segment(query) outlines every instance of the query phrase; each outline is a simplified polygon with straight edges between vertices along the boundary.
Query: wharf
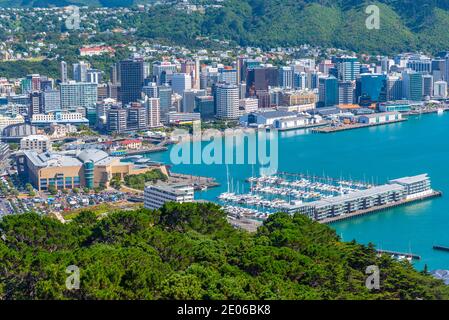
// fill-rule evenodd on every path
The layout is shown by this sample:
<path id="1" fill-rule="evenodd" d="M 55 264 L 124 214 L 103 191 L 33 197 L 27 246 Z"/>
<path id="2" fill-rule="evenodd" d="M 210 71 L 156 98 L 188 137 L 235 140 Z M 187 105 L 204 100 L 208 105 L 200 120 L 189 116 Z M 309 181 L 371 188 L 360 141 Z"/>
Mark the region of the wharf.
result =
<path id="1" fill-rule="evenodd" d="M 449 252 L 449 247 L 436 245 L 434 246 L 433 247 L 434 250 L 443 251 Z"/>
<path id="2" fill-rule="evenodd" d="M 156 148 L 146 149 L 142 149 L 134 151 L 128 151 L 125 156 L 141 155 L 152 153 L 160 152 L 162 151 L 166 151 L 169 149 L 166 147 L 154 147 Z"/>
<path id="3" fill-rule="evenodd" d="M 387 254 L 397 256 L 403 256 L 410 257 L 415 260 L 421 260 L 421 256 L 420 256 L 416 254 L 410 253 L 406 253 L 394 251 L 386 250 L 375 250 L 380 254 Z"/>
<path id="4" fill-rule="evenodd" d="M 353 213 L 347 214 L 341 216 L 324 219 L 317 222 L 324 224 L 329 224 L 341 221 L 359 217 L 383 211 L 417 202 L 419 202 L 433 198 L 440 197 L 443 195 L 441 191 L 435 191 L 430 194 L 413 199 L 404 200 L 371 208 L 369 209 L 357 211 Z"/>
<path id="5" fill-rule="evenodd" d="M 323 121 L 323 122 L 311 124 L 294 127 L 284 128 L 277 128 L 276 130 L 281 132 L 288 131 L 299 130 L 304 129 L 317 128 L 326 126 L 330 124 L 330 122 L 328 121 Z"/>
<path id="6" fill-rule="evenodd" d="M 213 178 L 197 176 L 175 173 L 170 172 L 169 179 L 170 183 L 172 184 L 183 183 L 193 185 L 194 189 L 197 191 L 199 191 L 220 186 L 220 184 Z"/>
<path id="7" fill-rule="evenodd" d="M 372 127 L 397 123 L 403 122 L 409 120 L 407 119 L 397 119 L 399 120 L 388 121 L 380 123 L 368 124 L 363 124 L 359 123 L 355 124 L 349 124 L 336 127 L 326 126 L 328 127 L 317 128 L 312 130 L 313 133 L 333 133 L 343 131 L 358 129 Z"/>

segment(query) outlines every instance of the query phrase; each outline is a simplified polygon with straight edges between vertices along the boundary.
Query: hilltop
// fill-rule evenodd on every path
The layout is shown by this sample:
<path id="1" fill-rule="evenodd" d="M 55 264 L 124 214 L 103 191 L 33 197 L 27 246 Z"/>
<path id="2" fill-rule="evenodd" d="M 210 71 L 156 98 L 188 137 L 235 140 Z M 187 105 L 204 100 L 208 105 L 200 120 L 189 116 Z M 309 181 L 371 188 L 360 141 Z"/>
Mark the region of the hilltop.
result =
<path id="1" fill-rule="evenodd" d="M 360 0 L 227 0 L 220 2 L 209 0 L 196 0 L 190 2 L 197 4 L 219 4 L 219 6 L 208 6 L 204 14 L 200 11 L 189 13 L 175 1 L 152 7 L 135 19 L 124 20 L 127 26 L 137 28 L 141 37 L 167 39 L 183 44 L 193 43 L 198 36 L 206 36 L 229 41 L 243 46 L 250 45 L 268 48 L 279 46 L 295 46 L 305 44 L 322 47 L 333 47 L 352 50 L 363 53 L 383 53 L 388 54 L 400 52 L 420 50 L 435 53 L 449 48 L 449 33 L 445 32 L 449 26 L 449 0 L 436 1 L 432 0 L 380 0 L 376 2 Z M 147 0 L 0 0 L 0 6 L 36 7 L 41 6 L 64 6 L 72 4 L 95 6 L 121 7 L 131 7 L 138 4 L 153 3 Z M 367 30 L 365 23 L 367 16 L 365 9 L 370 4 L 376 4 L 380 10 L 380 30 Z"/>

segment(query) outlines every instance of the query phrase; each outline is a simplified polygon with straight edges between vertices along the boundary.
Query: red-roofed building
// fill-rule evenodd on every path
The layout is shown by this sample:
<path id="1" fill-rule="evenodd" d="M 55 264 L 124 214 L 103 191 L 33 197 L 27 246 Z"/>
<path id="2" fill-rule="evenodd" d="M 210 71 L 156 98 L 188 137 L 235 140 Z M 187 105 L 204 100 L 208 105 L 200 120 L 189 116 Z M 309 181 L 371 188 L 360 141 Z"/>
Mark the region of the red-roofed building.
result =
<path id="1" fill-rule="evenodd" d="M 92 47 L 86 47 L 80 48 L 80 55 L 83 56 L 96 56 L 101 55 L 106 53 L 110 54 L 114 54 L 116 50 L 109 46 L 94 46 Z"/>

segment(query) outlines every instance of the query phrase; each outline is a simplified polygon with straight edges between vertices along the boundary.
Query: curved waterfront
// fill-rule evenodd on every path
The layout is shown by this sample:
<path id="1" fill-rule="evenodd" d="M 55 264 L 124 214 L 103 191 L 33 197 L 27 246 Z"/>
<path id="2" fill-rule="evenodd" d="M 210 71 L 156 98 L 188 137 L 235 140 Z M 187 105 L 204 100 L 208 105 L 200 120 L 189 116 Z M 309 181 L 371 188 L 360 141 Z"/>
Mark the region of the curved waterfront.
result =
<path id="1" fill-rule="evenodd" d="M 346 242 L 354 239 L 365 244 L 372 242 L 380 249 L 414 253 L 422 256 L 422 260 L 414 264 L 421 270 L 426 263 L 430 269 L 449 269 L 449 253 L 432 250 L 433 245 L 449 246 L 449 114 L 439 116 L 431 115 L 411 118 L 406 122 L 327 135 L 313 134 L 308 130 L 302 130 L 280 133 L 279 146 L 279 171 L 325 175 L 337 178 L 355 179 L 383 183 L 390 179 L 424 173 L 428 173 L 432 180 L 433 188 L 444 192 L 444 197 L 359 218 L 331 224 Z M 226 165 L 178 165 L 173 167 L 174 172 L 215 177 L 222 187 L 198 194 L 200 198 L 212 200 L 227 189 Z M 253 169 L 251 165 L 233 165 L 228 168 L 233 181 L 234 189 L 243 189 L 245 179 L 252 175 Z M 170 152 L 149 155 L 153 160 L 170 163 Z"/>

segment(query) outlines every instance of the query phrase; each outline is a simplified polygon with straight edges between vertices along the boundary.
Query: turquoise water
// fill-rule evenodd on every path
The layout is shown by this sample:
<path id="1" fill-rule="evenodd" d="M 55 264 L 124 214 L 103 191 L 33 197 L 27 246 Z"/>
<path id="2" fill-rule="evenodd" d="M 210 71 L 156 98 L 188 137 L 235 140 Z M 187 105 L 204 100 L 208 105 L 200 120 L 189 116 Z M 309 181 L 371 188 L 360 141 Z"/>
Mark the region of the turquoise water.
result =
<path id="1" fill-rule="evenodd" d="M 279 171 L 298 173 L 310 173 L 338 178 L 355 179 L 385 183 L 389 179 L 424 173 L 428 173 L 432 180 L 433 188 L 445 192 L 445 197 L 390 210 L 372 215 L 334 224 L 332 226 L 345 241 L 356 240 L 363 244 L 373 243 L 380 249 L 414 253 L 422 256 L 422 260 L 414 264 L 420 270 L 426 263 L 430 269 L 449 269 L 449 253 L 438 252 L 431 249 L 434 244 L 449 246 L 449 114 L 443 115 L 427 115 L 411 118 L 406 122 L 395 124 L 330 134 L 314 134 L 307 130 L 280 133 L 279 146 Z M 197 198 L 215 200 L 218 195 L 227 190 L 226 165 L 176 165 L 171 169 L 175 172 L 214 177 L 221 183 L 221 187 L 198 193 Z M 241 191 L 246 178 L 252 177 L 252 165 L 231 165 L 229 171 L 234 183 L 234 189 L 238 184 Z M 149 155 L 152 160 L 170 163 L 170 152 Z"/>

